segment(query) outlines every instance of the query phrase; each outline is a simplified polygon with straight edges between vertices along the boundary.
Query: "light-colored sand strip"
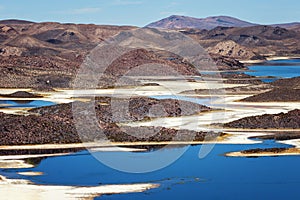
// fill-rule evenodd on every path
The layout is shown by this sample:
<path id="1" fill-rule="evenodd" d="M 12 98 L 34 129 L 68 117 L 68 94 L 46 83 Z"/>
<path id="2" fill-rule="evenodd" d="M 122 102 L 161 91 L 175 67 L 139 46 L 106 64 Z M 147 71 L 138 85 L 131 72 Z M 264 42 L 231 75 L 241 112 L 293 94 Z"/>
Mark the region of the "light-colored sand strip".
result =
<path id="1" fill-rule="evenodd" d="M 89 151 L 94 152 L 144 152 L 148 150 L 146 149 L 130 148 L 119 147 L 115 146 L 117 147 L 105 147 L 93 148 L 89 149 Z"/>
<path id="2" fill-rule="evenodd" d="M 13 185 L 14 184 L 32 184 L 32 182 L 28 180 L 20 179 L 9 179 L 4 176 L 0 175 L 0 187 L 3 185 L 9 184 Z"/>
<path id="3" fill-rule="evenodd" d="M 217 81 L 207 81 L 191 82 L 179 80 L 180 81 L 149 81 L 152 83 L 156 83 L 160 86 L 141 86 L 137 89 L 136 87 L 130 88 L 101 89 L 81 90 L 59 90 L 51 95 L 55 100 L 55 98 L 62 99 L 67 99 L 73 97 L 92 96 L 97 95 L 102 96 L 106 95 L 123 96 L 148 96 L 171 95 L 175 95 L 187 90 L 202 89 L 211 89 L 230 88 L 243 86 L 247 86 L 249 84 L 224 84 Z"/>
<path id="4" fill-rule="evenodd" d="M 300 132 L 300 129 L 248 129 L 244 128 L 246 129 L 238 128 L 223 128 L 223 131 L 226 132 L 262 132 L 267 134 L 271 134 L 273 131 L 273 133 L 276 132 Z"/>
<path id="5" fill-rule="evenodd" d="M 294 139 L 292 140 L 278 141 L 278 143 L 287 144 L 287 145 L 291 145 L 297 148 L 300 148 L 300 139 Z"/>
<path id="6" fill-rule="evenodd" d="M 1 107 L 0 112 L 7 114 L 23 115 L 24 115 L 28 114 L 28 110 L 29 112 L 30 108 L 2 108 Z"/>
<path id="7" fill-rule="evenodd" d="M 276 57 L 269 57 L 265 58 L 269 61 L 280 60 L 286 60 L 295 59 L 299 59 L 299 57 L 295 56 L 297 57 L 293 56 L 288 56 L 290 57 L 286 56 L 278 56 Z"/>
<path id="8" fill-rule="evenodd" d="M 43 97 L 35 98 L 16 98 L 4 97 L 0 97 L 0 100 L 6 100 L 19 101 L 17 100 L 26 101 L 48 101 L 53 102 L 58 104 L 65 103 L 70 103 L 74 101 L 74 99 L 62 98 L 54 98 L 51 96 L 47 97 Z"/>
<path id="9" fill-rule="evenodd" d="M 1 88 L 0 90 L 0 94 L 11 94 L 16 92 L 21 91 L 31 92 L 32 90 L 31 89 L 17 88 Z"/>
<path id="10" fill-rule="evenodd" d="M 35 158 L 46 157 L 50 157 L 63 156 L 71 154 L 69 153 L 62 153 L 58 154 L 45 154 L 29 155 L 12 155 L 4 156 L 0 156 L 0 161 L 3 160 L 18 160 L 30 158 Z"/>
<path id="11" fill-rule="evenodd" d="M 289 103 L 279 102 L 265 102 L 257 103 L 239 102 L 235 102 L 245 97 L 245 95 L 231 95 L 219 100 L 217 100 L 212 103 L 212 107 L 216 106 L 217 108 L 226 109 L 224 110 L 212 112 L 204 112 L 197 115 L 189 116 L 156 118 L 148 121 L 141 121 L 126 123 L 120 123 L 121 126 L 139 127 L 142 126 L 152 126 L 159 127 L 163 124 L 167 128 L 182 129 L 198 131 L 223 131 L 221 130 L 214 130 L 217 128 L 209 125 L 216 123 L 226 123 L 246 117 L 267 114 L 277 114 L 283 112 L 287 113 L 289 111 L 296 109 L 300 107 L 300 102 Z"/>
<path id="12" fill-rule="evenodd" d="M 16 169 L 29 168 L 33 168 L 34 166 L 34 165 L 26 163 L 24 160 L 0 160 L 0 169 Z"/>
<path id="13" fill-rule="evenodd" d="M 300 139 L 292 139 L 294 140 L 277 141 L 277 143 L 280 143 L 294 146 L 294 148 L 290 148 L 281 152 L 268 152 L 252 153 L 233 152 L 227 153 L 224 155 L 231 157 L 259 157 L 278 156 L 295 156 L 300 155 Z"/>
<path id="14" fill-rule="evenodd" d="M 25 150 L 46 149 L 60 149 L 77 148 L 83 148 L 86 146 L 93 147 L 97 147 L 96 143 L 86 143 L 85 145 L 82 143 L 75 143 L 73 144 L 49 144 L 31 145 L 14 145 L 4 146 L 0 146 L 0 150 Z"/>
<path id="15" fill-rule="evenodd" d="M 240 60 L 239 62 L 243 63 L 244 64 L 256 64 L 261 63 L 266 61 L 262 60 Z"/>
<path id="16" fill-rule="evenodd" d="M 236 152 L 226 153 L 225 156 L 232 157 L 263 157 L 280 156 L 299 156 L 300 154 L 300 149 L 298 148 L 292 148 L 285 150 L 281 152 L 275 153 L 277 152 L 268 152 L 252 153 L 248 153 Z"/>
<path id="17" fill-rule="evenodd" d="M 283 60 L 298 59 L 299 59 L 299 57 L 295 57 L 291 56 L 292 57 L 282 56 L 281 57 L 279 56 L 275 57 L 275 56 L 271 57 L 266 57 L 266 60 L 240 60 L 241 63 L 248 64 L 255 64 L 264 62 L 269 61 Z"/>
<path id="18" fill-rule="evenodd" d="M 101 195 L 106 194 L 115 194 L 128 193 L 143 192 L 150 189 L 158 188 L 160 184 L 152 184 L 148 183 L 136 184 L 112 185 L 107 185 L 92 187 L 77 187 L 67 186 L 35 185 L 26 180 L 13 180 L 0 176 L 0 182 L 1 200 L 21 199 L 24 200 L 45 200 L 60 199 L 64 200 L 67 199 L 90 200 Z"/>
<path id="19" fill-rule="evenodd" d="M 65 149 L 88 148 L 93 149 L 99 151 L 144 151 L 144 149 L 132 148 L 125 148 L 117 147 L 116 148 L 117 144 L 122 144 L 124 143 L 112 143 L 108 142 L 106 143 L 102 142 L 104 143 L 84 143 L 64 144 L 51 144 L 31 145 L 20 145 L 4 146 L 0 146 L 0 150 L 30 150 L 47 149 L 51 150 L 56 149 Z M 132 145 L 134 143 L 128 143 L 128 145 Z"/>
<path id="20" fill-rule="evenodd" d="M 39 176 L 43 175 L 43 172 L 18 172 L 17 174 L 25 176 Z"/>
<path id="21" fill-rule="evenodd" d="M 140 146 L 171 145 L 178 145 L 211 144 L 250 144 L 261 143 L 257 141 L 247 140 L 243 137 L 249 137 L 248 133 L 239 132 L 235 132 L 233 136 L 228 136 L 228 138 L 221 137 L 215 141 L 180 141 L 158 142 L 123 142 L 101 143 L 94 143 L 72 144 L 68 144 L 64 145 L 64 144 L 55 145 L 49 144 L 51 145 L 35 145 L 13 146 L 0 146 L 0 150 L 24 150 L 47 149 L 57 149 L 78 148 L 87 148 L 93 151 L 115 151 L 138 152 L 145 151 L 145 149 L 133 148 L 123 148 L 126 146 Z M 16 156 L 15 158 L 20 159 L 25 159 L 20 156 Z M 262 134 L 258 133 L 251 133 L 256 136 Z M 240 134 L 244 136 L 239 137 L 243 139 L 238 139 Z M 42 157 L 42 154 L 37 156 Z M 117 147 L 121 145 L 123 147 Z M 12 156 L 7 158 L 13 158 Z"/>

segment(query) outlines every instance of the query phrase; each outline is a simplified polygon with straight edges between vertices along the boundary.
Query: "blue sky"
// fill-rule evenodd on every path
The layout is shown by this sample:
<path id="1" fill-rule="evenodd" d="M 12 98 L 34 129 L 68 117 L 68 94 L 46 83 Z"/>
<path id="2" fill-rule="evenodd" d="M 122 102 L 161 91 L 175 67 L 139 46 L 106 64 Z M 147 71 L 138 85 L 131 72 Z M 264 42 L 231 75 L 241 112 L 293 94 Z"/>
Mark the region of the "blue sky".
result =
<path id="1" fill-rule="evenodd" d="M 61 22 L 84 23 L 106 24 L 143 26 L 149 23 L 174 14 L 191 16 L 196 17 L 203 17 L 219 15 L 226 15 L 236 17 L 247 21 L 264 24 L 300 21 L 300 0 L 204 0 L 114 0 L 25 0 L 2 0 L 0 3 L 0 19 L 23 19 L 35 21 L 56 21 Z"/>

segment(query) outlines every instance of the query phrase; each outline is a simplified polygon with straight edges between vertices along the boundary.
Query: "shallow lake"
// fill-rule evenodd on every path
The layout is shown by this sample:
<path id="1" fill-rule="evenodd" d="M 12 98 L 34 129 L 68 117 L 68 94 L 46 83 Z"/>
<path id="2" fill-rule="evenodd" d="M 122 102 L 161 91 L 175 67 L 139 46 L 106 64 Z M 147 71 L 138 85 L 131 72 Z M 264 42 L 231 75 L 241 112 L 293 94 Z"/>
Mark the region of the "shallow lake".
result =
<path id="1" fill-rule="evenodd" d="M 248 67 L 250 71 L 246 71 L 245 74 L 249 74 L 247 75 L 262 77 L 263 82 L 272 82 L 278 79 L 283 78 L 291 78 L 300 76 L 300 59 L 293 59 L 291 60 L 279 60 L 266 62 L 259 65 L 255 65 Z M 270 76 L 274 78 L 267 78 L 265 77 Z"/>
<path id="2" fill-rule="evenodd" d="M 161 184 L 160 188 L 140 193 L 103 196 L 96 199 L 206 199 L 300 199 L 300 193 L 298 189 L 300 185 L 300 175 L 299 170 L 300 164 L 300 160 L 298 156 L 276 157 L 246 158 L 238 158 L 224 157 L 223 154 L 229 151 L 239 151 L 244 149 L 253 148 L 290 147 L 287 145 L 276 143 L 270 139 L 261 144 L 249 145 L 216 145 L 207 157 L 199 160 L 198 155 L 201 145 L 195 146 L 190 146 L 183 156 L 178 159 L 175 163 L 161 170 L 155 172 L 143 174 L 132 174 L 117 171 L 106 166 L 101 163 L 86 151 L 75 153 L 69 156 L 57 157 L 44 159 L 36 168 L 23 170 L 6 170 L 5 173 L 11 177 L 24 178 L 14 172 L 27 171 L 42 171 L 46 175 L 35 177 L 29 179 L 37 184 L 80 185 L 95 186 L 105 184 L 139 183 L 141 182 Z M 176 148 L 165 150 L 171 154 L 178 149 Z M 123 154 L 121 153 L 107 153 L 101 152 L 105 154 Z M 134 156 L 138 153 L 130 153 Z"/>
<path id="3" fill-rule="evenodd" d="M 271 140 L 267 140 L 260 144 L 242 145 L 215 145 L 211 152 L 205 158 L 201 159 L 197 156 L 202 145 L 190 146 L 188 149 L 178 160 L 171 165 L 155 172 L 139 174 L 133 174 L 118 171 L 106 166 L 100 162 L 87 151 L 82 151 L 66 156 L 48 158 L 44 159 L 33 169 L 18 169 L 0 170 L 1 174 L 10 178 L 23 178 L 28 179 L 37 184 L 88 186 L 93 186 L 109 184 L 152 183 L 158 183 L 162 185 L 159 188 L 140 193 L 113 195 L 105 195 L 95 199 L 152 199 L 227 199 L 248 200 L 257 199 L 300 199 L 300 175 L 299 171 L 300 165 L 300 156 L 270 157 L 248 158 L 236 158 L 223 156 L 224 153 L 249 149 L 260 148 L 289 147 L 288 145 L 277 143 Z M 271 61 L 266 64 L 248 67 L 253 71 L 247 74 L 258 76 L 275 76 L 275 78 L 300 76 L 300 60 L 291 60 L 287 61 Z M 51 102 L 41 102 L 37 101 L 27 102 L 22 102 L 2 101 L 0 104 L 7 104 L 11 106 L 21 106 L 38 107 L 47 105 L 51 105 Z M 202 104 L 210 105 L 210 99 L 196 99 L 179 95 L 179 99 Z M 25 172 L 27 171 L 37 171 L 45 173 L 42 176 L 30 177 L 19 175 L 16 172 Z M 181 148 L 176 147 L 165 149 L 165 153 L 173 154 Z M 108 156 L 118 154 L 122 156 L 121 152 L 98 152 L 95 154 L 107 154 Z M 172 98 L 174 96 L 152 96 L 159 99 Z M 129 153 L 133 157 L 142 153 Z M 261 78 L 267 81 L 275 79 L 268 79 Z"/>
<path id="4" fill-rule="evenodd" d="M 56 103 L 48 101 L 40 100 L 0 100 L 0 108 L 35 108 L 47 106 L 51 106 L 56 104 Z"/>

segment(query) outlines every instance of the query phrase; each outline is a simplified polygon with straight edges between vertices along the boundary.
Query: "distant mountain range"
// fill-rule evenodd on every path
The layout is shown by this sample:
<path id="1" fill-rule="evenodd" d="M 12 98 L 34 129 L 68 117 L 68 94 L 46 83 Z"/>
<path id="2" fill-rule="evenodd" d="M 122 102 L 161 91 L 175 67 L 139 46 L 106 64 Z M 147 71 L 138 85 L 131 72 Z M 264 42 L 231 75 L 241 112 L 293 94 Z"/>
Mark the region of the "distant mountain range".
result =
<path id="1" fill-rule="evenodd" d="M 132 26 L 122 26 L 47 22 L 39 23 L 14 19 L 0 21 L 0 72 L 1 76 L 0 83 L 0 87 L 20 87 L 49 89 L 55 87 L 62 88 L 69 87 L 86 55 L 101 42 L 123 31 L 133 30 L 137 28 Z M 211 17 L 204 19 L 200 19 L 178 16 L 173 16 L 149 25 L 151 27 L 178 29 L 177 31 L 183 33 L 196 41 L 209 53 L 216 63 L 219 68 L 229 70 L 245 68 L 239 61 L 263 61 L 267 58 L 272 57 L 300 57 L 300 23 L 294 23 L 269 26 L 255 24 L 243 21 L 230 17 Z M 143 63 L 158 63 L 166 65 L 171 65 L 179 69 L 186 74 L 195 74 L 188 67 L 182 59 L 166 52 L 150 52 L 141 50 L 131 52 L 122 58 L 118 59 L 112 67 L 110 73 L 114 75 L 123 73 L 122 66 L 137 66 Z M 110 82 L 106 80 L 102 83 L 108 87 Z"/>
<path id="2" fill-rule="evenodd" d="M 10 25 L 15 24 L 31 24 L 35 22 L 33 22 L 24 20 L 12 19 L 8 19 L 6 20 L 2 20 L 1 19 L 0 24 Z"/>
<path id="3" fill-rule="evenodd" d="M 197 18 L 186 16 L 173 15 L 171 16 L 149 24 L 145 27 L 155 28 L 168 29 L 199 29 L 204 30 L 202 29 L 211 30 L 217 27 L 250 27 L 257 26 L 265 24 L 257 24 L 241 20 L 233 17 L 227 16 L 213 16 L 205 18 Z M 292 23 L 272 24 L 267 26 L 279 27 L 287 29 L 295 29 L 300 30 L 300 22 L 290 22 Z M 5 20 L 0 20 L 0 24 L 10 25 L 17 24 L 37 24 L 34 22 L 24 20 L 10 19 Z"/>
<path id="4" fill-rule="evenodd" d="M 156 22 L 150 23 L 152 24 L 147 25 L 147 27 L 155 28 L 170 29 L 187 29 L 185 28 L 202 29 L 211 30 L 217 27 L 247 27 L 256 26 L 260 24 L 256 24 L 245 21 L 235 18 L 227 16 L 215 16 L 204 18 L 196 18 L 185 16 L 173 15 L 171 16 L 163 19 Z M 292 29 L 296 26 L 300 26 L 300 23 L 296 22 L 294 23 L 281 24 L 269 25 L 272 26 L 278 26 L 284 28 Z"/>

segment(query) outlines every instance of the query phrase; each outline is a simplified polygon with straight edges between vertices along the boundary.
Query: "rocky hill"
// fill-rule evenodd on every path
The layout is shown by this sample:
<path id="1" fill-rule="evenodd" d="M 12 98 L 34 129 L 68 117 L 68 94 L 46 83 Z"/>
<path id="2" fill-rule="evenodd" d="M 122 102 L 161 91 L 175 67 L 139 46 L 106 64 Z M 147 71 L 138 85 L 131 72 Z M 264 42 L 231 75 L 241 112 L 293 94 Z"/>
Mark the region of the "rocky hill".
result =
<path id="1" fill-rule="evenodd" d="M 291 78 L 278 80 L 270 84 L 270 86 L 274 88 L 273 89 L 269 91 L 265 92 L 252 96 L 251 96 L 240 101 L 251 102 L 299 102 L 300 100 L 300 77 L 293 77 L 295 78 Z"/>
<path id="2" fill-rule="evenodd" d="M 155 28 L 172 29 L 183 29 L 187 28 L 204 29 L 210 30 L 215 28 L 219 26 L 224 27 L 245 27 L 254 26 L 255 24 L 240 20 L 239 19 L 227 16 L 218 16 L 203 18 L 196 18 L 185 16 L 173 15 L 171 16 L 163 19 L 156 22 L 150 23 L 152 24 L 147 25 L 147 27 Z"/>
<path id="3" fill-rule="evenodd" d="M 231 40 L 228 40 L 217 43 L 214 47 L 212 47 L 206 48 L 209 53 L 221 55 L 222 56 L 231 57 L 233 58 L 242 60 L 243 59 L 247 60 L 256 59 L 262 59 L 262 57 L 257 54 L 250 49 L 246 47 L 242 46 L 235 42 Z"/>
<path id="4" fill-rule="evenodd" d="M 211 30 L 202 30 L 190 29 L 182 30 L 183 33 L 188 35 L 198 41 L 205 48 L 215 53 L 219 53 L 221 55 L 228 54 L 226 56 L 235 57 L 239 60 L 245 60 L 245 58 L 248 60 L 263 60 L 263 57 L 268 56 L 300 56 L 300 32 L 279 27 L 265 26 L 252 26 L 250 27 L 218 27 Z"/>
<path id="5" fill-rule="evenodd" d="M 194 29 L 202 29 L 211 30 L 217 27 L 249 27 L 261 25 L 266 25 L 264 24 L 260 24 L 248 22 L 240 19 L 228 16 L 214 16 L 203 18 L 197 18 L 193 17 L 176 15 L 172 15 L 172 16 L 167 17 L 158 21 L 148 24 L 147 27 L 155 28 L 170 29 L 185 29 L 189 28 Z M 292 23 L 270 24 L 268 26 L 285 28 L 286 29 L 296 29 L 300 27 L 300 22 L 292 22 Z"/>
<path id="6" fill-rule="evenodd" d="M 274 114 L 269 114 L 258 116 L 248 117 L 244 118 L 225 124 L 225 127 L 236 128 L 241 128 L 260 129 L 266 129 L 271 128 L 276 129 L 285 128 L 289 128 L 293 129 L 300 128 L 300 110 L 296 109 L 287 113 Z"/>
<path id="7" fill-rule="evenodd" d="M 37 23 L 19 20 L 5 20 L 0 22 L 0 72 L 2 76 L 0 80 L 0 87 L 18 87 L 37 88 L 41 89 L 46 88 L 60 87 L 65 88 L 70 86 L 70 83 L 87 54 L 102 41 L 111 37 L 123 31 L 136 29 L 138 27 L 122 26 L 115 26 L 87 24 L 64 24 L 52 22 Z M 231 70 L 243 69 L 246 67 L 239 61 L 250 60 L 264 60 L 266 56 L 300 56 L 300 34 L 297 30 L 268 26 L 258 26 L 228 17 L 212 17 L 200 20 L 203 26 L 211 27 L 211 30 L 187 28 L 179 31 L 189 36 L 199 42 L 211 55 L 220 69 Z M 190 75 L 199 75 L 199 72 L 193 70 L 190 64 L 184 61 L 184 59 L 162 51 L 153 52 L 147 52 L 143 50 L 137 50 L 129 53 L 126 58 L 122 57 L 115 62 L 108 71 L 109 75 L 117 75 L 121 74 L 131 67 L 142 64 L 154 62 L 168 65 L 183 74 Z M 173 20 L 178 21 L 186 20 L 188 17 L 172 16 Z M 200 23 L 198 19 L 191 18 L 191 24 L 196 23 Z M 240 26 L 238 27 L 219 27 L 222 26 Z M 170 28 L 174 27 L 171 22 Z"/>
<path id="8" fill-rule="evenodd" d="M 0 22 L 0 71 L 2 75 L 0 82 L 0 87 L 20 87 L 44 89 L 50 89 L 54 87 L 63 88 L 69 88 L 71 82 L 74 78 L 79 67 L 87 54 L 101 42 L 123 31 L 136 29 L 138 27 L 122 26 L 106 26 L 90 24 L 64 24 L 51 22 L 37 23 L 19 20 L 6 20 Z M 185 62 L 183 58 L 180 58 L 162 51 L 153 52 L 148 52 L 144 50 L 136 50 L 125 55 L 112 64 L 110 68 L 107 72 L 109 76 L 118 76 L 135 66 L 153 62 L 163 64 L 170 66 L 182 74 L 189 75 L 199 75 L 199 72 L 193 68 L 190 64 Z M 223 68 L 230 69 L 239 69 L 244 67 L 240 64 L 235 66 L 236 61 L 231 58 L 218 60 L 218 65 L 222 70 Z M 105 81 L 105 88 L 110 86 L 106 84 L 112 83 L 112 81 Z"/>

